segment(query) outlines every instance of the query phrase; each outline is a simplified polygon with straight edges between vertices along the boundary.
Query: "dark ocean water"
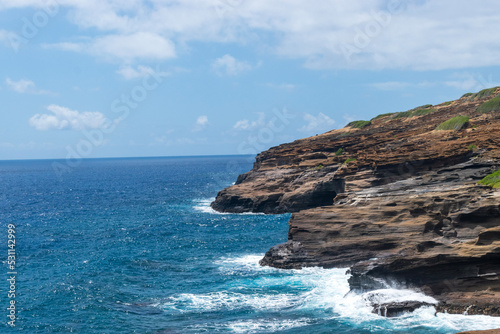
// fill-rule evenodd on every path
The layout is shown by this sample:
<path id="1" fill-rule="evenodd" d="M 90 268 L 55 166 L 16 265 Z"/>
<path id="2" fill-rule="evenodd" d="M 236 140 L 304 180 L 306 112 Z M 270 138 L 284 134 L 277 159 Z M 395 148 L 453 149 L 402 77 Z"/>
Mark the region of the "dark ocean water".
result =
<path id="1" fill-rule="evenodd" d="M 0 287 L 1 324 L 0 333 L 208 333 L 452 333 L 462 330 L 500 327 L 500 320 L 483 316 L 435 315 L 431 307 L 395 319 L 386 319 L 370 312 L 361 295 L 349 294 L 345 269 L 329 269 L 280 270 L 260 267 L 257 262 L 271 246 L 286 241 L 289 215 L 219 214 L 212 211 L 209 204 L 219 190 L 235 181 L 238 174 L 249 171 L 253 158 L 241 157 L 216 157 L 109 159 L 84 160 L 79 166 L 66 170 L 62 175 L 53 169 L 53 161 L 0 161 L 0 258 L 3 264 Z M 9 223 L 15 226 L 16 278 L 14 299 L 8 296 L 7 236 Z M 12 299 L 16 304 L 16 327 L 7 326 L 8 305 Z M 383 292 L 388 299 L 411 297 L 412 292 L 389 289 Z M 411 298 L 427 298 L 416 294 Z"/>

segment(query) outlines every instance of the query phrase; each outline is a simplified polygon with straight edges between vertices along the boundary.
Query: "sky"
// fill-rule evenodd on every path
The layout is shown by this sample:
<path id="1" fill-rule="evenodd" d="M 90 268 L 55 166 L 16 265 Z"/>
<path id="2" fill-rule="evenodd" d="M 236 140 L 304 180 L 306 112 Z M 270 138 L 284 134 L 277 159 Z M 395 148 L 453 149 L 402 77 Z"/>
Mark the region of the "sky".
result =
<path id="1" fill-rule="evenodd" d="M 272 146 L 343 127 L 351 120 L 370 119 L 379 114 L 406 110 L 425 104 L 436 104 L 458 98 L 465 93 L 499 85 L 500 79 L 500 3 L 496 0 L 439 0 L 181 0 L 0 0 L 0 160 L 23 159 L 63 159 L 76 161 L 83 158 L 246 154 L 255 154 Z"/>

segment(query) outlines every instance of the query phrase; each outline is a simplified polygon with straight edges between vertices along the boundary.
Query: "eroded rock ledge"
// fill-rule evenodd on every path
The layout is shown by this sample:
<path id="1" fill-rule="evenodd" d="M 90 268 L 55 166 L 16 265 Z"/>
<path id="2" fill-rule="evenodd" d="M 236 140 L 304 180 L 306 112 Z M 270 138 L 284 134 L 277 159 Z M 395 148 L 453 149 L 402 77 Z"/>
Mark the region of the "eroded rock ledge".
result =
<path id="1" fill-rule="evenodd" d="M 499 88 L 433 107 L 424 116 L 408 117 L 386 115 L 373 119 L 371 125 L 361 129 L 349 127 L 275 147 L 258 155 L 253 170 L 240 176 L 235 185 L 221 191 L 212 205 L 215 210 L 231 212 L 293 213 L 289 223 L 288 243 L 271 247 L 260 264 L 281 268 L 299 268 L 308 266 L 335 267 L 351 266 L 350 289 L 366 291 L 385 287 L 389 284 L 418 289 L 440 301 L 438 310 L 457 313 L 500 315 L 500 191 L 476 183 L 500 166 L 500 111 L 479 113 L 477 107 L 499 95 Z M 458 115 L 466 115 L 471 119 L 458 130 L 436 131 L 438 124 Z"/>

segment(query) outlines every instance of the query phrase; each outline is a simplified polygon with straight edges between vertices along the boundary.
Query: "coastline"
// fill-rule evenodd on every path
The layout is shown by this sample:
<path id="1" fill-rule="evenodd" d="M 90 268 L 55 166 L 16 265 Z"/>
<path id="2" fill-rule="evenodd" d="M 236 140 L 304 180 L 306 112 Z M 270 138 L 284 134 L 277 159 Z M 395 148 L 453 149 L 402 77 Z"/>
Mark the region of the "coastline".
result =
<path id="1" fill-rule="evenodd" d="M 352 290 L 369 291 L 389 285 L 411 288 L 436 298 L 440 303 L 436 309 L 443 312 L 500 316 L 500 191 L 477 183 L 500 167 L 500 114 L 497 109 L 487 113 L 477 112 L 478 108 L 500 94 L 499 87 L 467 95 L 457 100 L 434 106 L 424 106 L 400 113 L 380 115 L 364 123 L 353 122 L 345 128 L 275 147 L 259 154 L 251 171 L 238 177 L 236 184 L 219 192 L 211 208 L 224 212 L 293 213 L 289 223 L 288 242 L 272 247 L 261 261 L 261 265 L 290 269 L 317 266 L 327 268 L 350 266 L 352 276 L 349 282 Z M 460 127 L 441 131 L 440 126 L 458 118 L 468 118 Z"/>

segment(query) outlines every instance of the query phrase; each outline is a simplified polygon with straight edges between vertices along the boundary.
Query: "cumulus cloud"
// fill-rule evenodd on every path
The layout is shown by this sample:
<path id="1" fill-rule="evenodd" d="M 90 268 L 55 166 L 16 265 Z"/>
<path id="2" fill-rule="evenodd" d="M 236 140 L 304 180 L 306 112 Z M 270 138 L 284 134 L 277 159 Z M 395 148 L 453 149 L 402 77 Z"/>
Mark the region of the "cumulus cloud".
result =
<path id="1" fill-rule="evenodd" d="M 193 129 L 193 132 L 197 132 L 202 130 L 209 124 L 208 119 L 208 118 L 206 115 L 202 115 L 197 118 L 195 125 Z"/>
<path id="2" fill-rule="evenodd" d="M 107 120 L 103 114 L 99 112 L 80 112 L 64 107 L 52 104 L 46 108 L 52 113 L 48 114 L 36 114 L 29 119 L 29 124 L 37 130 L 50 130 L 55 129 L 60 130 L 69 129 L 73 130 L 94 129 L 103 126 Z"/>
<path id="3" fill-rule="evenodd" d="M 18 93 L 40 94 L 51 94 L 51 92 L 50 91 L 37 89 L 36 86 L 34 82 L 30 80 L 23 79 L 16 81 L 13 80 L 7 77 L 5 81 L 9 88 L 13 90 Z"/>
<path id="4" fill-rule="evenodd" d="M 304 132 L 308 132 L 308 133 L 316 131 L 317 132 L 321 132 L 331 130 L 335 122 L 335 121 L 328 116 L 320 112 L 317 116 L 307 113 L 304 114 L 303 119 L 308 123 L 299 129 L 299 131 Z"/>
<path id="5" fill-rule="evenodd" d="M 455 73 L 450 80 L 444 82 L 445 85 L 450 86 L 456 88 L 460 90 L 464 90 L 474 92 L 484 89 L 500 85 L 500 83 L 494 81 L 492 75 L 490 75 L 487 77 L 479 74 L 467 73 Z"/>
<path id="6" fill-rule="evenodd" d="M 53 48 L 66 51 L 81 52 L 86 52 L 101 58 L 112 61 L 119 60 L 130 62 L 139 59 L 163 60 L 175 57 L 175 47 L 172 41 L 156 33 L 146 32 L 138 32 L 129 34 L 117 34 L 101 36 L 89 41 L 81 42 L 66 42 L 50 44 L 44 44 L 44 48 Z"/>
<path id="7" fill-rule="evenodd" d="M 246 62 L 237 60 L 229 54 L 227 54 L 217 59 L 211 64 L 212 68 L 218 75 L 222 75 L 235 76 L 244 72 L 251 70 L 253 66 Z"/>
<path id="8" fill-rule="evenodd" d="M 479 74 L 465 72 L 463 73 L 455 73 L 450 76 L 448 80 L 438 81 L 426 81 L 414 82 L 396 81 L 378 82 L 369 84 L 367 85 L 378 90 L 387 91 L 407 90 L 408 89 L 425 88 L 437 86 L 448 86 L 464 91 L 479 91 L 479 90 L 500 85 L 500 83 L 493 80 L 492 75 L 486 76 Z"/>
<path id="9" fill-rule="evenodd" d="M 35 85 L 33 81 L 27 80 L 22 79 L 18 81 L 14 81 L 9 78 L 6 78 L 6 84 L 13 90 L 19 93 L 24 93 L 35 88 Z"/>
<path id="10" fill-rule="evenodd" d="M 127 60 L 140 58 L 157 59 L 167 59 L 175 56 L 174 43 L 184 46 L 191 42 L 237 43 L 244 46 L 258 45 L 266 52 L 301 60 L 309 69 L 392 69 L 437 70 L 500 65 L 500 39 L 491 38 L 491 32 L 500 30 L 500 5 L 497 0 L 483 0 L 480 5 L 468 0 L 423 1 L 419 0 L 397 1 L 329 0 L 314 2 L 303 0 L 202 1 L 192 0 L 179 1 L 173 0 L 155 1 L 139 0 L 133 1 L 99 0 L 58 0 L 59 4 L 67 9 L 69 20 L 85 33 L 86 29 L 97 35 L 86 45 L 61 40 L 60 49 L 91 53 L 96 56 Z M 40 7 L 43 2 L 38 0 L 8 1 L 0 3 L 0 10 L 16 7 Z"/>
<path id="11" fill-rule="evenodd" d="M 267 122 L 266 121 L 266 116 L 264 113 L 260 112 L 256 114 L 258 114 L 258 119 L 253 121 L 251 121 L 247 119 L 243 119 L 236 122 L 233 127 L 234 130 L 253 130 L 257 128 L 262 128 L 268 126 Z"/>

